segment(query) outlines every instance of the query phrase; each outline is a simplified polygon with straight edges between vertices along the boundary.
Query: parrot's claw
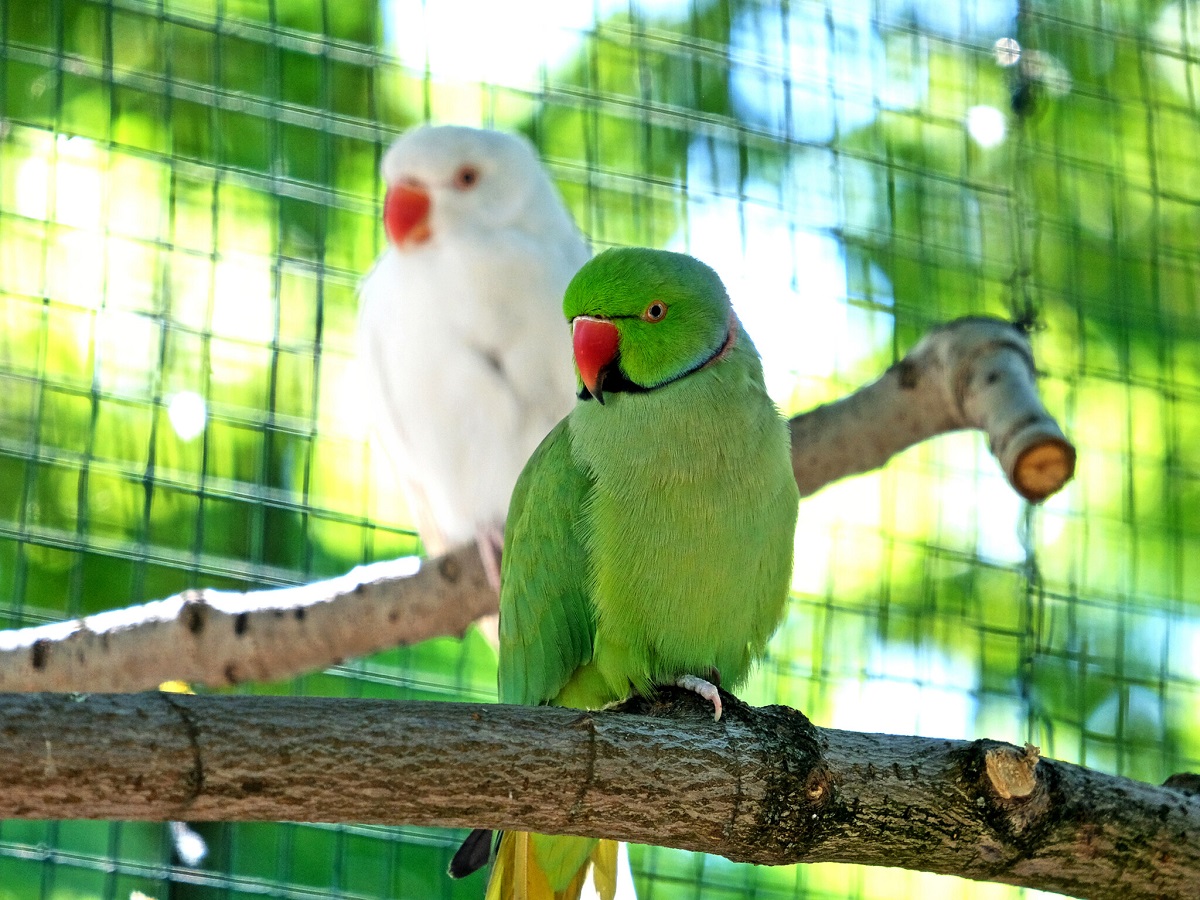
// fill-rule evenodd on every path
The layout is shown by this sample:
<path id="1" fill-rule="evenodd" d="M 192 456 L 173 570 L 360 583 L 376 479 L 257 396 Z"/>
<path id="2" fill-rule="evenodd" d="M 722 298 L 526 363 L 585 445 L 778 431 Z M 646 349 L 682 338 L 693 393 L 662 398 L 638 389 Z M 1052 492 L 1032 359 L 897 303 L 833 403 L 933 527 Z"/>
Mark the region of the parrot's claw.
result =
<path id="1" fill-rule="evenodd" d="M 676 686 L 696 693 L 713 704 L 714 710 L 714 721 L 719 721 L 722 714 L 722 703 L 717 686 L 706 680 L 694 675 L 682 675 L 675 681 Z"/>
<path id="2" fill-rule="evenodd" d="M 493 525 L 485 525 L 478 528 L 476 534 L 476 541 L 488 582 L 498 594 L 500 590 L 500 562 L 503 545 L 503 528 Z"/>

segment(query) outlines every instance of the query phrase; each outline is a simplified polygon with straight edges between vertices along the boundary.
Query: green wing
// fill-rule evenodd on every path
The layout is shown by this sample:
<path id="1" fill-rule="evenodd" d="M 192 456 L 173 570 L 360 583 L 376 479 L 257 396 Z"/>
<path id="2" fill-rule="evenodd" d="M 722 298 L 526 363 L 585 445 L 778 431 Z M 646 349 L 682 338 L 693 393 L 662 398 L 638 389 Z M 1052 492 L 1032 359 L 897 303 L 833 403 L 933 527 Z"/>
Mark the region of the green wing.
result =
<path id="1" fill-rule="evenodd" d="M 501 566 L 499 694 L 500 702 L 535 705 L 553 701 L 579 667 L 591 660 L 595 633 L 594 607 L 587 595 L 587 558 L 581 535 L 583 503 L 591 489 L 591 480 L 572 457 L 567 422 L 565 418 L 549 433 L 530 458 L 516 484 L 509 508 Z"/>

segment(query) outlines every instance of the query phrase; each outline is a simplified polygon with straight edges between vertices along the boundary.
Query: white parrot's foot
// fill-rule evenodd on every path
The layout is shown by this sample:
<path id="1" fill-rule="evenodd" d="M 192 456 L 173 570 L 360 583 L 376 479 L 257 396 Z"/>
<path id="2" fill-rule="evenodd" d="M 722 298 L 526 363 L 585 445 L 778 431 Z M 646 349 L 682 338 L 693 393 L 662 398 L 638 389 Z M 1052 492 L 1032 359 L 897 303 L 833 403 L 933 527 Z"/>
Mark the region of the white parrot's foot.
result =
<path id="1" fill-rule="evenodd" d="M 714 721 L 719 721 L 722 714 L 722 703 L 717 686 L 706 680 L 694 675 L 683 675 L 676 680 L 675 685 L 696 693 L 713 704 L 714 710 Z"/>
<path id="2" fill-rule="evenodd" d="M 500 563 L 503 546 L 503 529 L 495 525 L 485 525 L 478 528 L 476 534 L 476 542 L 488 582 L 498 594 L 500 590 Z"/>

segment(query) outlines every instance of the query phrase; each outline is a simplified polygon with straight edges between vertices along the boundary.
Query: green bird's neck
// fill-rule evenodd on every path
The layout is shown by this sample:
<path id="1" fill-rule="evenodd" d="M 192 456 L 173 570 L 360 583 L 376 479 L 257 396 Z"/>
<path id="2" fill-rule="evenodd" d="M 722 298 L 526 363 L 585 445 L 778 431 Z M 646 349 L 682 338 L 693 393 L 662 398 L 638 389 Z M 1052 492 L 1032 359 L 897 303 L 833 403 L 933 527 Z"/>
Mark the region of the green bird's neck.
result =
<path id="1" fill-rule="evenodd" d="M 748 459 L 756 454 L 764 434 L 778 430 L 778 415 L 766 392 L 760 361 L 753 344 L 734 316 L 728 338 L 717 351 L 682 375 L 654 387 L 611 392 L 606 383 L 604 406 L 592 400 L 579 400 L 569 418 L 578 460 L 599 477 L 614 471 L 620 479 L 648 480 L 656 487 L 666 488 L 676 482 L 694 483 L 709 477 L 737 481 L 746 470 Z M 698 471 L 696 448 L 702 448 L 710 464 Z M 714 458 L 729 465 L 711 465 Z"/>

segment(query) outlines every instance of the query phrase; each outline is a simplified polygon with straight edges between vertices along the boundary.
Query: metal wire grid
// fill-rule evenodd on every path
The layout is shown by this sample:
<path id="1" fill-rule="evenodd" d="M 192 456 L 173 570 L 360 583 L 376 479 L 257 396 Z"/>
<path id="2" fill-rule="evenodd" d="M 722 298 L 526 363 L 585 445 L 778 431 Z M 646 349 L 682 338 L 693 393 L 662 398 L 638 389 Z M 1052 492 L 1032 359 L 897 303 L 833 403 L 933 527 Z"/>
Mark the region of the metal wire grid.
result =
<path id="1" fill-rule="evenodd" d="M 714 228 L 752 262 L 768 230 L 787 233 L 790 278 L 801 299 L 812 272 L 795 242 L 816 232 L 837 239 L 846 281 L 835 306 L 856 325 L 821 340 L 838 345 L 824 372 L 793 364 L 793 403 L 807 406 L 859 384 L 931 325 L 963 312 L 1036 313 L 1044 388 L 1081 445 L 1081 484 L 1120 483 L 1117 499 L 1078 491 L 1033 519 L 999 497 L 989 458 L 970 437 L 914 450 L 887 470 L 808 500 L 802 524 L 816 563 L 802 576 L 791 614 L 746 696 L 756 702 L 794 702 L 819 721 L 879 728 L 881 703 L 898 708 L 897 730 L 937 730 L 929 707 L 961 708 L 969 734 L 1035 740 L 1050 754 L 1149 779 L 1198 764 L 1194 520 L 1188 505 L 1199 466 L 1192 448 L 1199 401 L 1194 241 L 1169 223 L 1197 215 L 1193 148 L 1161 137 L 1195 122 L 1190 4 L 1176 4 L 1183 41 L 1135 40 L 1141 65 L 1182 65 L 1187 92 L 1171 95 L 1147 73 L 1134 95 L 1114 78 L 1078 78 L 1068 99 L 1103 125 L 1085 136 L 1031 117 L 1005 168 L 971 143 L 960 106 L 893 94 L 898 71 L 946 90 L 932 71 L 946 58 L 967 57 L 957 93 L 1003 107 L 980 25 L 989 4 L 963 7 L 957 31 L 920 4 L 685 3 L 666 13 L 596 7 L 573 62 L 540 67 L 535 85 L 455 88 L 431 56 L 399 62 L 386 50 L 384 16 L 366 5 L 112 1 L 3 5 L 0 149 L 0 380 L 0 592 L 6 624 L 18 626 L 161 596 L 189 585 L 250 586 L 303 581 L 416 546 L 381 496 L 359 434 L 328 426 L 338 370 L 348 364 L 356 281 L 378 249 L 376 161 L 388 138 L 409 121 L 460 114 L 464 95 L 482 122 L 528 127 L 594 244 L 678 242 L 703 252 Z M 4 823 L 0 828 L 0 896 L 476 896 L 479 885 L 452 886 L 441 875 L 452 836 L 419 830 L 285 825 L 208 826 L 211 858 L 195 869 L 174 862 L 163 828 L 131 823 Z M 770 871 L 650 847 L 633 853 L 643 897 L 916 896 L 969 889 L 924 876 L 825 866 Z M 260 690 L 357 696 L 488 697 L 491 676 L 485 647 L 441 640 Z M 1082 9 L 1027 18 L 1021 40 L 1071 70 L 1080 46 L 1128 54 L 1134 14 Z M 266 329 L 243 329 L 222 303 L 221 288 L 252 268 L 263 289 Z M 207 428 L 191 442 L 177 440 L 170 401 L 197 385 Z M 57 196 L 80 168 L 103 186 L 90 220 Z M 851 55 L 866 33 L 868 77 L 854 79 L 808 57 Z M 46 171 L 41 209 L 15 193 L 33 158 Z M 1012 518 L 1017 547 L 998 554 L 987 518 L 998 508 Z M 70 277 L 97 242 L 106 248 L 83 301 Z M 157 185 L 153 207 L 124 210 L 121 184 Z M 741 105 L 714 98 L 714 88 L 741 78 Z M 1144 201 L 1151 209 L 1146 241 L 1129 211 Z M 127 293 L 121 273 L 141 268 L 151 274 Z M 1144 111 L 1145 129 L 1130 134 L 1129 106 Z M 243 378 L 221 379 L 221 369 L 241 360 Z M 1085 151 L 1096 140 L 1112 147 L 1108 160 Z M 1154 160 L 1145 179 L 1129 153 Z M 1043 71 L 1032 88 L 1044 94 L 1054 86 Z M 778 53 L 775 36 L 806 53 Z M 243 222 L 271 222 L 264 238 Z"/>

